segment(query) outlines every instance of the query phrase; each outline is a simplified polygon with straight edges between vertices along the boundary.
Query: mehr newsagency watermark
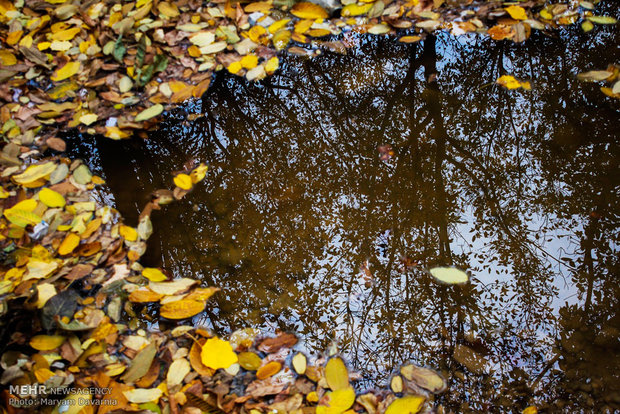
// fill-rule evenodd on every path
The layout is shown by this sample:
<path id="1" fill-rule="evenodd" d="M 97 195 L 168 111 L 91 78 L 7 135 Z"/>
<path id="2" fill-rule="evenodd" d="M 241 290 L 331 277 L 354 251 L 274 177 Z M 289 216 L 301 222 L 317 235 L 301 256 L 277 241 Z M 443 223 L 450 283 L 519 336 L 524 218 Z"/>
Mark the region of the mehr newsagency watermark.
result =
<path id="1" fill-rule="evenodd" d="M 11 396 L 8 400 L 9 405 L 16 407 L 34 407 L 46 405 L 61 406 L 85 406 L 89 405 L 104 406 L 113 406 L 118 404 L 117 400 L 113 399 L 97 398 L 92 397 L 99 396 L 111 395 L 112 388 L 86 387 L 49 387 L 39 384 L 33 384 L 31 385 L 9 385 L 9 392 Z M 62 398 L 71 396 L 71 398 Z"/>

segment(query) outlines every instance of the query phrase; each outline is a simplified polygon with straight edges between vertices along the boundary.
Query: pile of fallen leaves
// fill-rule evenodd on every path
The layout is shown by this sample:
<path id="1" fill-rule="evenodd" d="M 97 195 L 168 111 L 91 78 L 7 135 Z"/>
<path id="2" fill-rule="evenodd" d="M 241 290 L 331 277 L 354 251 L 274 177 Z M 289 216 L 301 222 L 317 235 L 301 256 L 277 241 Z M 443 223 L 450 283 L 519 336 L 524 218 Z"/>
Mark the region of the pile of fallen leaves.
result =
<path id="1" fill-rule="evenodd" d="M 148 307 L 156 307 L 160 318 L 172 320 L 188 319 L 204 311 L 208 299 L 219 289 L 199 286 L 197 280 L 182 278 L 173 280 L 159 268 L 142 268 L 138 261 L 152 231 L 150 216 L 152 210 L 183 197 L 206 176 L 206 166 L 201 164 L 175 175 L 173 190 L 157 190 L 143 211 L 136 228 L 124 224 L 118 213 L 108 206 L 99 206 L 92 198 L 94 186 L 104 183 L 81 162 L 55 157 L 25 167 L 13 166 L 0 171 L 0 248 L 3 253 L 0 269 L 0 308 L 3 313 L 26 314 L 28 331 L 14 330 L 7 333 L 6 326 L 14 322 L 4 317 L 0 326 L 5 339 L 0 360 L 2 393 L 3 404 L 10 413 L 22 412 L 105 413 L 116 410 L 162 413 L 241 412 L 255 414 L 276 411 L 300 413 L 335 414 L 359 412 L 396 414 L 413 413 L 433 406 L 433 395 L 446 389 L 445 379 L 434 371 L 408 364 L 391 378 L 391 390 L 357 395 L 351 384 L 352 377 L 336 351 L 312 362 L 291 348 L 298 342 L 295 334 L 281 333 L 275 337 L 264 337 L 255 329 L 244 329 L 233 333 L 228 340 L 221 339 L 200 328 L 179 326 L 169 331 L 140 329 L 139 319 L 149 318 Z M 462 283 L 468 281 L 465 272 L 450 268 L 436 268 L 430 272 L 443 283 Z"/>
<path id="2" fill-rule="evenodd" d="M 211 2 L 188 0 L 171 1 L 141 0 L 133 2 L 58 0 L 0 0 L 0 100 L 3 104 L 0 113 L 1 132 L 7 141 L 22 146 L 45 145 L 62 151 L 63 145 L 55 137 L 60 131 L 71 127 L 117 139 L 128 137 L 153 125 L 166 108 L 200 96 L 207 90 L 213 70 L 226 70 L 250 80 L 261 79 L 277 70 L 279 63 L 277 53 L 293 53 L 314 56 L 324 49 L 344 53 L 352 44 L 349 34 L 353 32 L 396 36 L 401 42 L 416 42 L 434 30 L 448 30 L 455 35 L 471 32 L 486 33 L 494 39 L 521 42 L 528 38 L 532 30 L 547 30 L 581 21 L 584 32 L 591 30 L 595 24 L 615 24 L 613 17 L 594 15 L 596 1 L 564 2 L 549 4 L 542 0 L 534 0 L 523 3 L 500 2 L 425 0 L 332 0 L 329 10 L 316 3 L 273 0 L 246 3 L 218 0 Z"/>

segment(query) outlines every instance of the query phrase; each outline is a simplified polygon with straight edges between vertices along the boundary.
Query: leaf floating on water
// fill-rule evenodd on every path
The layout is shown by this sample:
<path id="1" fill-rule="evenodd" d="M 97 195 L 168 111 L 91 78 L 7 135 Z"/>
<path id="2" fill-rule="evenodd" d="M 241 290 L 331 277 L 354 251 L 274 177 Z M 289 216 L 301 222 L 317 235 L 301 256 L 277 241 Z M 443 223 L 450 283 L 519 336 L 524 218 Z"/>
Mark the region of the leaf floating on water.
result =
<path id="1" fill-rule="evenodd" d="M 335 391 L 327 392 L 320 401 L 318 406 L 316 408 L 316 414 L 341 414 L 348 410 L 353 404 L 355 400 L 355 392 L 352 386 Z"/>
<path id="2" fill-rule="evenodd" d="M 256 374 L 257 379 L 262 380 L 270 377 L 274 375 L 280 371 L 282 367 L 281 363 L 276 361 L 272 361 L 259 368 Z"/>
<path id="3" fill-rule="evenodd" d="M 157 293 L 170 296 L 179 294 L 185 291 L 198 282 L 195 280 L 187 278 L 181 278 L 173 281 L 165 282 L 150 282 L 148 286 L 151 290 Z"/>
<path id="4" fill-rule="evenodd" d="M 538 412 L 537 407 L 535 406 L 530 406 L 526 408 L 522 411 L 522 414 L 537 414 Z"/>
<path id="5" fill-rule="evenodd" d="M 304 375 L 306 371 L 307 365 L 307 359 L 305 355 L 301 353 L 297 353 L 292 359 L 292 364 L 294 369 L 296 373 L 300 375 Z"/>
<path id="6" fill-rule="evenodd" d="M 602 81 L 607 79 L 613 75 L 613 73 L 609 71 L 603 70 L 593 70 L 595 71 L 590 71 L 578 74 L 576 78 L 582 81 L 593 82 Z"/>
<path id="7" fill-rule="evenodd" d="M 434 371 L 430 369 L 418 367 L 412 364 L 409 364 L 401 367 L 400 372 L 407 380 L 415 382 L 418 386 L 427 390 L 433 393 L 440 393 L 445 389 L 446 383 L 442 376 L 441 376 Z"/>
<path id="8" fill-rule="evenodd" d="M 392 378 L 390 382 L 390 387 L 394 393 L 399 393 L 403 391 L 403 381 L 401 376 L 397 375 L 393 377 Z"/>
<path id="9" fill-rule="evenodd" d="M 85 185 L 91 182 L 92 178 L 92 174 L 91 173 L 86 165 L 83 164 L 79 166 L 73 171 L 73 176 L 76 182 L 79 184 Z"/>
<path id="10" fill-rule="evenodd" d="M 587 19 L 592 22 L 598 24 L 607 25 L 616 24 L 617 22 L 618 21 L 614 18 L 609 16 L 588 16 Z"/>
<path id="11" fill-rule="evenodd" d="M 400 42 L 407 43 L 413 43 L 417 42 L 421 40 L 421 36 L 418 36 L 414 35 L 412 36 L 404 36 L 400 38 L 399 39 Z"/>
<path id="12" fill-rule="evenodd" d="M 64 343 L 66 338 L 64 336 L 56 335 L 38 335 L 31 338 L 30 342 L 30 346 L 35 349 L 39 351 L 47 351 L 52 350 L 57 348 Z"/>
<path id="13" fill-rule="evenodd" d="M 147 268 L 149 267 L 142 269 L 142 275 L 146 278 L 153 282 L 162 282 L 166 280 L 167 280 L 167 278 L 164 273 L 160 270 L 156 268 Z"/>
<path id="14" fill-rule="evenodd" d="M 504 75 L 496 80 L 496 83 L 510 90 L 515 89 L 522 88 L 526 90 L 530 90 L 531 88 L 530 82 L 526 81 L 520 81 L 512 76 L 508 75 Z"/>
<path id="15" fill-rule="evenodd" d="M 141 112 L 135 117 L 135 121 L 138 122 L 146 121 L 159 115 L 163 112 L 164 107 L 160 104 L 156 104 L 146 109 Z"/>
<path id="16" fill-rule="evenodd" d="M 249 371 L 256 371 L 262 364 L 262 359 L 258 355 L 253 352 L 241 352 L 238 356 L 239 364 L 241 367 Z"/>
<path id="17" fill-rule="evenodd" d="M 176 175 L 173 180 L 175 185 L 180 188 L 184 190 L 189 190 L 192 188 L 193 184 L 191 176 L 187 174 L 181 174 Z"/>
<path id="18" fill-rule="evenodd" d="M 291 14 L 302 19 L 324 19 L 330 16 L 329 15 L 326 10 L 322 7 L 320 5 L 308 2 L 299 2 L 294 5 L 291 10 Z"/>
<path id="19" fill-rule="evenodd" d="M 206 305 L 204 301 L 199 301 L 188 299 L 182 299 L 180 300 L 163 304 L 160 309 L 160 315 L 165 318 L 176 320 L 189 318 L 194 316 L 203 311 Z"/>
<path id="20" fill-rule="evenodd" d="M 425 401 L 425 397 L 411 395 L 405 397 L 394 400 L 388 407 L 385 412 L 385 414 L 415 414 L 419 412 L 422 406 Z"/>
<path id="21" fill-rule="evenodd" d="M 201 357 L 202 363 L 207 367 L 216 370 L 221 368 L 226 369 L 238 361 L 237 354 L 233 351 L 232 347 L 228 341 L 224 341 L 217 337 L 215 337 L 207 340 L 205 344 L 202 346 Z"/>
<path id="22" fill-rule="evenodd" d="M 466 283 L 469 279 L 467 273 L 460 269 L 453 267 L 436 267 L 429 270 L 429 272 L 434 278 L 443 283 L 450 284 L 457 284 Z"/>
<path id="23" fill-rule="evenodd" d="M 130 242 L 135 242 L 138 238 L 138 234 L 136 229 L 132 227 L 125 225 L 121 225 L 119 229 L 119 234 L 126 240 Z"/>
<path id="24" fill-rule="evenodd" d="M 344 389 L 349 387 L 349 378 L 348 371 L 343 361 L 340 357 L 332 357 L 327 363 L 325 369 L 325 378 L 330 388 L 334 391 Z"/>

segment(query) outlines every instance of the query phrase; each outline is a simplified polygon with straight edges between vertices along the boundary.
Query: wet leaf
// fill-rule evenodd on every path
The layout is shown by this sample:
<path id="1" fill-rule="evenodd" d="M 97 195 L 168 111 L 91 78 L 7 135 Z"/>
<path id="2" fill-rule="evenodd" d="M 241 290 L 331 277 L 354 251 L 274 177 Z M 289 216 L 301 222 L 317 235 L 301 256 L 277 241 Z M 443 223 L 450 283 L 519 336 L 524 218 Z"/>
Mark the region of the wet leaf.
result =
<path id="1" fill-rule="evenodd" d="M 127 383 L 132 383 L 144 376 L 148 371 L 157 352 L 157 346 L 153 343 L 149 343 L 146 347 L 139 351 L 133 359 L 129 368 L 123 376 L 122 379 Z M 147 402 L 146 400 L 141 402 Z M 128 397 L 130 401 L 132 400 Z"/>
<path id="2" fill-rule="evenodd" d="M 39 351 L 47 351 L 55 349 L 61 346 L 64 342 L 66 338 L 64 336 L 56 335 L 38 335 L 31 338 L 30 342 L 30 346 L 35 349 Z"/>
<path id="3" fill-rule="evenodd" d="M 142 275 L 149 280 L 153 282 L 161 282 L 167 280 L 167 278 L 161 270 L 156 268 L 147 268 L 149 267 L 142 269 Z"/>
<path id="4" fill-rule="evenodd" d="M 353 404 L 355 400 L 355 392 L 352 386 L 335 391 L 327 392 L 321 400 L 316 408 L 316 414 L 341 414 L 348 410 Z"/>
<path id="5" fill-rule="evenodd" d="M 156 104 L 146 109 L 141 112 L 135 117 L 135 121 L 138 122 L 145 121 L 155 117 L 159 115 L 163 112 L 164 107 L 160 104 Z"/>
<path id="6" fill-rule="evenodd" d="M 55 191 L 48 188 L 43 188 L 38 194 L 39 200 L 47 206 L 52 208 L 59 207 L 64 207 L 66 203 L 65 199 L 62 195 Z"/>
<path id="7" fill-rule="evenodd" d="M 262 359 L 256 354 L 252 352 L 241 352 L 238 356 L 239 365 L 243 368 L 249 371 L 256 371 L 262 364 Z"/>
<path id="8" fill-rule="evenodd" d="M 185 291 L 198 282 L 195 280 L 187 278 L 181 278 L 173 281 L 167 282 L 149 282 L 149 288 L 155 292 L 164 295 L 176 295 L 181 293 Z"/>
<path id="9" fill-rule="evenodd" d="M 86 165 L 83 164 L 79 166 L 73 171 L 73 176 L 76 182 L 79 184 L 85 185 L 91 182 L 92 178 L 92 175 Z"/>
<path id="10" fill-rule="evenodd" d="M 282 367 L 281 363 L 276 361 L 271 361 L 259 368 L 256 374 L 257 379 L 262 380 L 270 377 L 274 375 L 280 371 Z"/>
<path id="11" fill-rule="evenodd" d="M 146 288 L 143 288 L 132 291 L 129 296 L 129 300 L 132 302 L 139 303 L 158 302 L 163 296 L 162 294 L 156 293 Z"/>
<path id="12" fill-rule="evenodd" d="M 350 386 L 349 381 L 348 371 L 343 361 L 340 357 L 332 357 L 327 363 L 325 369 L 325 376 L 327 383 L 332 390 L 335 391 L 347 388 Z"/>
<path id="13" fill-rule="evenodd" d="M 393 377 L 392 378 L 390 382 L 390 387 L 394 393 L 399 393 L 403 391 L 403 381 L 401 376 L 397 375 Z"/>
<path id="14" fill-rule="evenodd" d="M 176 186 L 184 190 L 189 190 L 192 188 L 193 184 L 192 180 L 190 175 L 184 174 L 183 173 L 175 176 L 173 180 Z"/>
<path id="15" fill-rule="evenodd" d="M 367 13 L 372 9 L 373 5 L 372 3 L 364 3 L 361 5 L 354 3 L 353 4 L 349 4 L 344 7 L 341 12 L 342 16 L 358 16 L 363 15 Z"/>
<path id="16" fill-rule="evenodd" d="M 496 83 L 510 90 L 515 89 L 522 88 L 527 90 L 531 89 L 530 83 L 526 81 L 520 81 L 512 76 L 508 75 L 504 75 L 496 80 Z"/>
<path id="17" fill-rule="evenodd" d="M 465 283 L 470 279 L 466 272 L 454 267 L 436 267 L 429 270 L 429 273 L 437 280 L 443 283 L 450 284 L 458 284 Z"/>
<path id="18" fill-rule="evenodd" d="M 528 18 L 525 10 L 523 7 L 517 6 L 511 5 L 513 6 L 506 7 L 505 9 L 512 18 L 516 20 L 525 20 Z"/>
<path id="19" fill-rule="evenodd" d="M 300 375 L 304 375 L 306 371 L 307 365 L 307 359 L 305 355 L 301 353 L 297 353 L 292 359 L 292 364 L 294 369 L 296 373 Z"/>
<path id="20" fill-rule="evenodd" d="M 324 8 L 317 4 L 308 2 L 299 2 L 294 5 L 291 10 L 291 14 L 302 19 L 324 19 L 329 16 L 327 12 Z"/>
<path id="21" fill-rule="evenodd" d="M 221 340 L 217 337 L 215 337 L 207 340 L 205 344 L 202 346 L 201 357 L 202 363 L 207 367 L 216 370 L 220 368 L 227 369 L 233 364 L 238 362 L 237 354 L 233 351 L 232 347 L 228 341 Z"/>
<path id="22" fill-rule="evenodd" d="M 32 212 L 25 210 L 12 208 L 4 211 L 4 216 L 13 224 L 19 227 L 25 227 L 29 225 L 35 225 L 41 222 L 42 218 Z"/>
<path id="23" fill-rule="evenodd" d="M 175 320 L 188 318 L 196 315 L 203 311 L 205 307 L 205 301 L 200 301 L 188 299 L 182 299 L 180 300 L 163 304 L 160 309 L 160 315 L 165 318 Z"/>
<path id="24" fill-rule="evenodd" d="M 385 414 L 414 414 L 419 412 L 422 406 L 425 401 L 425 397 L 411 395 L 405 397 L 399 398 L 393 401 L 388 407 L 385 412 Z"/>
<path id="25" fill-rule="evenodd" d="M 401 366 L 400 372 L 407 380 L 415 382 L 418 386 L 427 390 L 433 393 L 440 393 L 446 388 L 446 381 L 438 374 L 435 371 L 425 368 L 418 367 L 412 364 Z"/>
<path id="26" fill-rule="evenodd" d="M 522 414 L 537 414 L 538 412 L 537 407 L 535 406 L 530 406 L 526 408 L 522 411 Z"/>
<path id="27" fill-rule="evenodd" d="M 616 24 L 617 22 L 618 21 L 614 18 L 609 16 L 588 16 L 587 19 L 588 20 L 594 23 L 598 24 L 607 25 Z"/>
<path id="28" fill-rule="evenodd" d="M 596 82 L 605 80 L 611 77 L 613 74 L 612 72 L 604 70 L 593 70 L 595 71 L 590 71 L 578 74 L 577 78 L 582 81 Z"/>

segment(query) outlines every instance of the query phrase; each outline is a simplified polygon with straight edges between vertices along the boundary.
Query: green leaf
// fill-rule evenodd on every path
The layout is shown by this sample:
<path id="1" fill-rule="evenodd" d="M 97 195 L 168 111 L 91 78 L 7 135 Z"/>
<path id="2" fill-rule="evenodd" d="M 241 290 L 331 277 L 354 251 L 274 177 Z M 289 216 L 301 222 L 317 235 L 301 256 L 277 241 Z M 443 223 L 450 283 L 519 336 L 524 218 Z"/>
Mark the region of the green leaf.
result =
<path id="1" fill-rule="evenodd" d="M 159 115 L 163 112 L 163 106 L 160 104 L 156 104 L 146 109 L 141 112 L 135 117 L 135 121 L 138 122 L 145 121 Z"/>
<path id="2" fill-rule="evenodd" d="M 144 60 L 146 53 L 147 46 L 146 41 L 146 35 L 143 34 L 138 45 L 138 48 L 136 54 L 136 62 L 134 66 L 137 68 L 141 68 L 144 62 Z"/>
<path id="3" fill-rule="evenodd" d="M 588 16 L 587 19 L 597 24 L 616 24 L 617 22 L 618 21 L 614 18 L 609 16 Z"/>
<path id="4" fill-rule="evenodd" d="M 157 352 L 157 348 L 154 343 L 150 343 L 146 347 L 139 351 L 134 358 L 129 368 L 123 376 L 122 379 L 127 383 L 133 382 L 138 379 L 144 376 L 148 371 Z"/>
<path id="5" fill-rule="evenodd" d="M 126 49 L 122 43 L 122 33 L 118 38 L 115 43 L 113 52 L 113 56 L 117 62 L 122 63 L 124 55 L 125 55 L 126 51 Z"/>

